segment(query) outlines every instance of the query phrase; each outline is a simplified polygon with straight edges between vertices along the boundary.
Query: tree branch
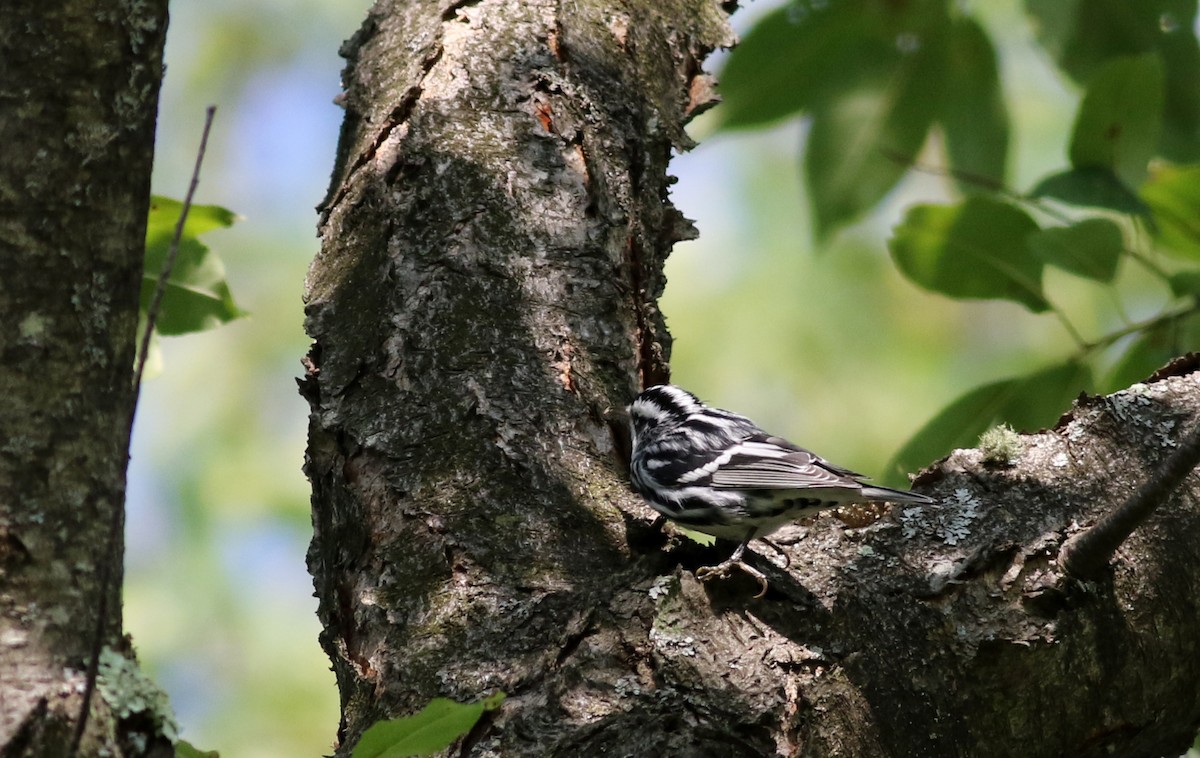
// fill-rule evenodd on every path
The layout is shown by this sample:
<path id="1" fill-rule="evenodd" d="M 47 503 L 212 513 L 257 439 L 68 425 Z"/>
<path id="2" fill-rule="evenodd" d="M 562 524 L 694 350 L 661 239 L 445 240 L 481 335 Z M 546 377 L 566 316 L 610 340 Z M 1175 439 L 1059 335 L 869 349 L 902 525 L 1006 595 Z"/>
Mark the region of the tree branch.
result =
<path id="1" fill-rule="evenodd" d="M 1142 522 L 1179 487 L 1183 481 L 1200 463 L 1200 426 L 1196 426 L 1152 476 L 1124 503 L 1107 514 L 1090 528 L 1068 539 L 1060 550 L 1059 563 L 1069 575 L 1079 579 L 1092 579 L 1099 575 L 1119 547 Z"/>
<path id="2" fill-rule="evenodd" d="M 98 673 L 99 661 L 105 640 L 109 598 L 113 591 L 113 565 L 120 560 L 120 536 L 123 523 L 123 504 L 114 504 L 104 549 L 105 558 L 100 563 L 100 590 L 95 628 L 92 635 L 91 654 L 87 666 L 85 685 L 68 755 L 77 756 L 87 725 Z M 216 107 L 208 106 L 196 159 L 188 189 L 180 211 L 168 253 L 159 275 L 155 291 L 147 312 L 146 325 L 140 343 L 133 381 L 135 391 L 132 410 L 129 415 L 127 440 L 131 438 L 150 341 L 166 289 L 177 259 L 183 232 L 199 181 L 199 176 Z M 129 445 L 125 449 L 125 467 L 128 467 Z"/>

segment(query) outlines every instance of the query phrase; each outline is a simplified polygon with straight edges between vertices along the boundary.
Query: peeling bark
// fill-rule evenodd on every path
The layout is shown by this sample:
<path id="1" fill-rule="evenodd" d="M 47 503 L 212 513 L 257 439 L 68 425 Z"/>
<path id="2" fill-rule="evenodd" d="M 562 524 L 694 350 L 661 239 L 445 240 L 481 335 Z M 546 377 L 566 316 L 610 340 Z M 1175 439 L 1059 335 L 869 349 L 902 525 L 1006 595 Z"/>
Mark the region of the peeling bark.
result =
<path id="1" fill-rule="evenodd" d="M 1061 542 L 1143 476 L 1200 409 L 1200 379 L 1187 372 L 1111 398 L 1087 399 L 1056 429 L 1026 438 L 1024 453 L 1007 468 L 986 467 L 975 451 L 960 451 L 924 474 L 920 485 L 946 499 L 944 506 L 870 514 L 854 527 L 829 515 L 778 534 L 793 559 L 787 571 L 755 557 L 772 582 L 764 600 L 747 577 L 701 586 L 691 573 L 715 553 L 648 529 L 651 514 L 628 489 L 607 412 L 666 376 L 669 341 L 656 305 L 669 246 L 692 231 L 667 200 L 669 154 L 689 146 L 682 128 L 689 115 L 711 103 L 711 80 L 699 70 L 706 53 L 732 40 L 720 9 L 708 2 L 380 2 L 346 48 L 346 118 L 331 187 L 321 211 L 322 248 L 307 281 L 307 328 L 314 341 L 300 388 L 312 406 L 307 472 L 312 482 L 315 536 L 309 555 L 324 634 L 343 699 L 342 755 L 376 719 L 414 712 L 436 695 L 467 701 L 498 688 L 510 697 L 458 747 L 469 755 L 1158 755 L 1182 752 L 1200 722 L 1195 478 L 1128 543 L 1111 577 L 1092 585 L 1061 580 L 1054 560 Z"/>
<path id="2" fill-rule="evenodd" d="M 49 4 L 14 0 L 0 14 L 0 146 L 0 357 L 0 711 L 0 755 L 66 755 L 79 711 L 84 666 L 92 651 L 99 608 L 106 607 L 105 643 L 121 648 L 121 542 L 110 554 L 110 525 L 123 508 L 129 428 L 135 393 L 131 380 L 167 3 L 105 4 L 73 1 Z M 101 702 L 95 698 L 82 753 L 132 754 Z"/>

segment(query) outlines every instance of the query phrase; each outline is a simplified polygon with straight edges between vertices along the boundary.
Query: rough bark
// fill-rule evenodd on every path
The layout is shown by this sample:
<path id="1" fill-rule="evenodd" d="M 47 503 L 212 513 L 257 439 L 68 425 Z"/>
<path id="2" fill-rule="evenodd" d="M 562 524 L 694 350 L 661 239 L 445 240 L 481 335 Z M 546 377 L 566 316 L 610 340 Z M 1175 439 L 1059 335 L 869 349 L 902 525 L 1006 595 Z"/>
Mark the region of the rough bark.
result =
<path id="1" fill-rule="evenodd" d="M 666 333 L 654 301 L 662 289 L 662 263 L 672 243 L 692 231 L 667 200 L 669 155 L 686 146 L 685 115 L 709 102 L 698 62 L 715 46 L 732 41 L 723 15 L 710 0 L 632 3 L 491 1 L 478 3 L 380 2 L 347 48 L 346 120 L 330 194 L 322 213 L 322 249 L 309 274 L 308 331 L 314 339 L 304 391 L 313 404 L 308 469 L 314 488 L 315 538 L 310 554 L 325 635 L 346 706 L 342 735 L 349 743 L 376 718 L 417 708 L 435 694 L 472 698 L 488 688 L 501 688 L 546 738 L 607 709 L 585 694 L 595 662 L 576 661 L 570 653 L 585 636 L 621 627 L 595 616 L 642 568 L 630 574 L 629 517 L 615 505 L 630 500 L 615 464 L 606 410 L 624 403 L 637 383 L 665 377 Z"/>
<path id="2" fill-rule="evenodd" d="M 724 555 L 649 530 L 649 513 L 626 488 L 619 433 L 607 426 L 606 412 L 665 375 L 668 339 L 655 306 L 666 253 L 689 229 L 667 201 L 669 153 L 688 146 L 681 125 L 711 97 L 699 61 L 730 38 L 720 11 L 709 2 L 395 2 L 380 2 L 346 50 L 346 121 L 307 291 L 309 333 L 314 340 L 301 390 L 312 406 L 307 471 L 313 483 L 314 539 L 309 555 L 324 633 L 343 699 L 342 754 L 376 719 L 414 712 L 435 695 L 469 701 L 498 688 L 510 697 L 460 745 L 470 755 L 1158 755 L 1182 752 L 1200 720 L 1196 479 L 1131 539 L 1113 576 L 1093 586 L 1058 581 L 1054 559 L 1060 542 L 1141 478 L 1200 409 L 1200 379 L 1190 372 L 1108 398 L 1086 400 L 1058 429 L 1028 438 L 1012 466 L 985 465 L 974 451 L 962 451 L 925 474 L 922 485 L 946 498 L 943 506 L 876 514 L 853 527 L 830 516 L 780 534 L 792 555 L 788 571 L 756 559 L 772 581 L 762 600 L 747 577 L 701 586 L 691 571 Z"/>
<path id="3" fill-rule="evenodd" d="M 135 393 L 131 378 L 166 10 L 166 2 L 107 4 L 75 0 L 52 4 L 14 0 L 0 14 L 0 297 L 0 611 L 0 755 L 66 755 L 80 706 L 81 673 L 91 653 L 99 608 L 106 607 L 106 643 L 120 648 L 121 544 L 109 555 L 110 524 L 123 507 L 129 426 Z M 97 696 L 83 754 L 94 754 L 105 746 L 116 753 L 120 739 Z M 109 577 L 106 602 L 100 603 L 106 563 Z"/>

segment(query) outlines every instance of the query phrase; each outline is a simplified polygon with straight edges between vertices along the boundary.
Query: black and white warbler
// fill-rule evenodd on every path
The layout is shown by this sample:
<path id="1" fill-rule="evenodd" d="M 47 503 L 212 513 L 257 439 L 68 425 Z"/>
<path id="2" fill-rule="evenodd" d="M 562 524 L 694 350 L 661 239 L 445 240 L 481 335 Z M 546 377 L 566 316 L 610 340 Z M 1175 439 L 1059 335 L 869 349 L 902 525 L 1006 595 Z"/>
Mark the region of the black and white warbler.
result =
<path id="1" fill-rule="evenodd" d="M 866 485 L 862 475 L 835 465 L 785 439 L 771 435 L 744 416 L 707 406 L 687 391 L 672 385 L 657 385 L 642 392 L 628 408 L 633 433 L 630 469 L 633 487 L 662 515 L 694 531 L 740 542 L 731 557 L 720 564 L 696 571 L 701 580 L 725 575 L 735 566 L 760 580 L 763 595 L 768 587 L 764 575 L 740 560 L 748 543 L 757 538 L 783 552 L 766 538 L 783 525 L 832 507 L 854 503 L 887 501 L 899 503 L 932 504 L 937 501 L 917 493 Z"/>

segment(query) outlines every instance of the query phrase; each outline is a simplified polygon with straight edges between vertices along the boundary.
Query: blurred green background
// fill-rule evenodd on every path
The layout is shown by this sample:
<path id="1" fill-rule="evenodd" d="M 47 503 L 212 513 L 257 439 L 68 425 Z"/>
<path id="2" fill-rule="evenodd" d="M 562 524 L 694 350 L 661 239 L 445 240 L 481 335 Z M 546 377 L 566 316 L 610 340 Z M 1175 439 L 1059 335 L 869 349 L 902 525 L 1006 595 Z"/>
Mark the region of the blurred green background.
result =
<path id="1" fill-rule="evenodd" d="M 315 604 L 304 558 L 310 534 L 308 486 L 301 472 L 307 409 L 294 388 L 306 347 L 301 300 L 305 270 L 316 249 L 314 208 L 326 189 L 342 112 L 334 104 L 342 63 L 335 52 L 363 18 L 368 2 L 175 0 L 159 122 L 154 192 L 183 196 L 207 104 L 219 108 L 197 202 L 225 205 L 245 217 L 234 228 L 204 238 L 224 259 L 235 297 L 252 316 L 211 332 L 163 341 L 165 373 L 145 385 L 132 449 L 125 619 L 143 662 L 171 695 L 187 740 L 230 758 L 317 755 L 329 752 L 337 721 L 337 694 L 327 661 L 318 646 Z M 834 237 L 831 249 L 815 250 L 798 172 L 804 126 L 793 122 L 765 132 L 721 134 L 675 160 L 675 203 L 699 224 L 700 240 L 679 245 L 668 264 L 669 283 L 663 305 L 674 338 L 673 379 L 712 403 L 732 408 L 846 466 L 875 475 L 905 439 L 949 400 L 978 383 L 1035 368 L 1071 346 L 1057 322 L 1010 303 L 960 303 L 919 290 L 896 274 L 882 242 L 907 203 L 946 198 L 946 180 L 930 174 L 911 175 L 876 215 Z M 1014 120 L 1013 186 L 1024 187 L 1064 162 L 1063 145 L 1079 95 L 1043 58 L 1017 1 L 968 3 L 1000 45 L 1005 86 Z M 1075 279 L 1062 282 L 1079 326 L 1106 307 L 1102 290 Z M 773 5 L 752 6 L 734 17 L 740 30 Z M 692 130 L 700 138 L 709 130 L 702 118 Z"/>

